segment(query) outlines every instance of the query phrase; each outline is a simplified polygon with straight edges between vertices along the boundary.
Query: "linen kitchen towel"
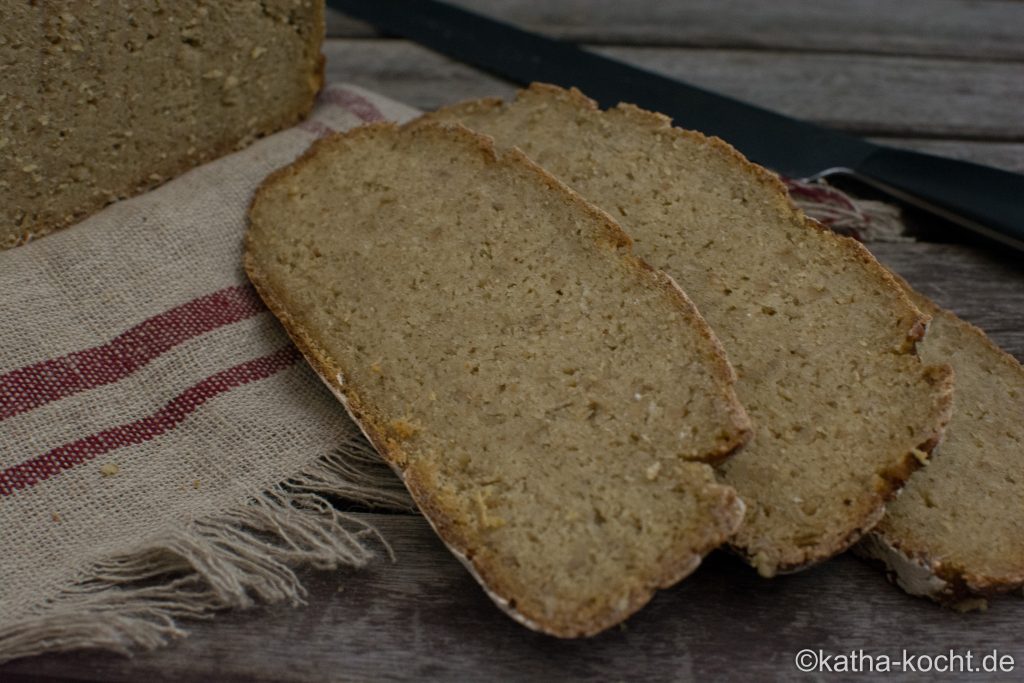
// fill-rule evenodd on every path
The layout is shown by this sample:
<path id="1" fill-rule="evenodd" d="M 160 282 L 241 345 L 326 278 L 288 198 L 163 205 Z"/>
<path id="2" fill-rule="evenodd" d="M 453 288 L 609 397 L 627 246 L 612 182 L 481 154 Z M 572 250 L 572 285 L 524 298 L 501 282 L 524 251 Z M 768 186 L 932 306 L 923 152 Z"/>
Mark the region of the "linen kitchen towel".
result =
<path id="1" fill-rule="evenodd" d="M 321 385 L 247 282 L 240 263 L 245 216 L 252 192 L 268 173 L 292 161 L 318 136 L 373 120 L 411 118 L 417 111 L 353 87 L 332 84 L 323 90 L 314 113 L 304 123 L 188 173 L 147 194 L 115 204 L 69 230 L 0 254 L 0 544 L 0 661 L 50 650 L 99 647 L 123 650 L 133 645 L 153 646 L 180 632 L 176 618 L 259 601 L 301 601 L 302 589 L 291 569 L 299 564 L 360 566 L 371 557 L 370 530 L 330 505 L 330 495 L 379 506 L 409 505 L 399 481 L 382 467 L 331 394 Z"/>

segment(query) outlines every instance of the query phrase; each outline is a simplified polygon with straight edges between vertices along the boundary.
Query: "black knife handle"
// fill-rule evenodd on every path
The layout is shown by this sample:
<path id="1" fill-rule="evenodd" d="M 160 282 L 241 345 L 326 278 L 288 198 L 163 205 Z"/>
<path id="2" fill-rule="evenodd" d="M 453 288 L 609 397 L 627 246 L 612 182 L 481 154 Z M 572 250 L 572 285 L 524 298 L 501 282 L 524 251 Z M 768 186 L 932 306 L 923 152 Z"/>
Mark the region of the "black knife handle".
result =
<path id="1" fill-rule="evenodd" d="M 879 147 L 853 169 L 858 178 L 896 197 L 999 242 L 1024 250 L 1024 176 L 972 163 L 887 147 Z"/>

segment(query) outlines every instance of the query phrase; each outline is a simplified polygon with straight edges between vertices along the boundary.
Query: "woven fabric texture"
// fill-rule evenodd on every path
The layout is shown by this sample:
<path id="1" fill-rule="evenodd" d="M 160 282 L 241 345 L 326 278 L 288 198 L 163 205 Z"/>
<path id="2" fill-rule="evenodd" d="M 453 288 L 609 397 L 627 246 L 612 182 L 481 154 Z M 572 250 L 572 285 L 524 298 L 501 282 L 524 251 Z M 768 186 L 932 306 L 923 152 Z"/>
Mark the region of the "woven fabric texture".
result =
<path id="1" fill-rule="evenodd" d="M 320 558 L 325 563 L 359 563 L 365 540 L 315 538 L 316 533 L 342 534 L 335 515 L 318 503 L 305 511 L 309 528 L 295 518 L 294 490 L 316 493 L 318 481 L 334 493 L 346 489 L 345 463 L 329 462 L 339 448 L 361 452 L 357 430 L 311 371 L 249 285 L 241 268 L 242 240 L 250 195 L 267 174 L 291 161 L 317 137 L 374 120 L 411 118 L 417 111 L 354 87 L 330 85 L 322 91 L 315 111 L 306 122 L 190 172 L 143 196 L 116 203 L 71 229 L 0 254 L 0 537 L 5 547 L 0 564 L 0 660 L 52 648 L 148 643 L 144 628 L 104 637 L 101 612 L 111 613 L 117 578 L 132 580 L 151 573 L 203 570 L 202 563 L 221 563 L 229 579 L 213 589 L 223 594 L 203 604 L 213 607 L 243 603 L 260 591 L 259 582 L 297 560 Z M 276 513 L 292 525 L 274 548 L 259 549 Z M 249 514 L 238 521 L 251 532 L 232 535 L 230 515 Z M 266 594 L 271 598 L 296 597 L 295 586 Z M 208 592 L 216 572 L 210 567 L 200 589 Z M 238 563 L 248 552 L 263 571 Z M 142 552 L 162 552 L 168 557 L 139 560 Z M 201 526 L 226 517 L 218 532 Z M 169 559 L 177 538 L 188 546 Z M 291 542 L 295 557 L 280 557 Z M 198 548 L 205 532 L 209 547 Z"/>

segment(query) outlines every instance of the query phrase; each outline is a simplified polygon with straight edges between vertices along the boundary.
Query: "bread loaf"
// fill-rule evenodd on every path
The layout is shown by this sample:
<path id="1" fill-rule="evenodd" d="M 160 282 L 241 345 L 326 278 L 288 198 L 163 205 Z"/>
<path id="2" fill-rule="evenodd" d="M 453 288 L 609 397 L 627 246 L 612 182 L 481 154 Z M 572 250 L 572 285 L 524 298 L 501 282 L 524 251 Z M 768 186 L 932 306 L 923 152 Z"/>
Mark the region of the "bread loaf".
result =
<path id="1" fill-rule="evenodd" d="M 484 100 L 453 106 L 427 116 L 427 121 L 457 121 L 495 138 L 501 148 L 516 146 L 589 200 L 611 213 L 634 239 L 637 254 L 672 275 L 690 295 L 723 344 L 739 376 L 737 392 L 753 421 L 755 433 L 750 445 L 720 467 L 722 480 L 735 488 L 748 507 L 744 523 L 731 543 L 765 576 L 799 569 L 843 551 L 879 521 L 887 501 L 938 442 L 951 409 L 951 370 L 946 366 L 924 367 L 913 348 L 924 332 L 927 317 L 914 307 L 899 286 L 859 243 L 830 233 L 794 207 L 777 176 L 749 162 L 723 141 L 672 127 L 668 118 L 625 104 L 604 113 L 579 92 L 535 84 L 512 102 Z"/>
<path id="2" fill-rule="evenodd" d="M 922 358 L 929 363 L 951 363 L 956 372 L 957 384 L 953 415 L 938 455 L 922 470 L 914 475 L 873 532 L 858 545 L 858 551 L 885 563 L 899 585 L 912 594 L 926 596 L 961 609 L 984 606 L 984 597 L 1024 587 L 1024 370 L 1018 360 L 996 347 L 982 332 L 903 284 L 918 307 L 933 316 L 927 336 L 920 347 Z"/>
<path id="3" fill-rule="evenodd" d="M 258 191 L 251 207 L 245 261 L 249 277 L 310 362 L 402 478 L 428 520 L 499 605 L 530 627 L 563 637 L 590 635 L 621 621 L 648 601 L 654 590 L 684 578 L 741 523 L 742 505 L 732 489 L 717 483 L 708 461 L 720 461 L 749 437 L 747 419 L 732 390 L 733 373 L 706 324 L 671 279 L 631 255 L 629 240 L 614 222 L 513 150 L 497 157 L 488 139 L 458 128 L 429 125 L 402 128 L 380 124 L 322 140 L 295 164 L 271 176 Z"/>
<path id="4" fill-rule="evenodd" d="M 253 139 L 297 122 L 311 107 L 322 80 L 323 0 L 293 0 L 147 3 L 136 0 L 121 2 L 36 3 L 0 0 L 0 202 L 0 250 L 78 221 L 115 200 L 142 192 L 192 167 L 249 143 Z"/>

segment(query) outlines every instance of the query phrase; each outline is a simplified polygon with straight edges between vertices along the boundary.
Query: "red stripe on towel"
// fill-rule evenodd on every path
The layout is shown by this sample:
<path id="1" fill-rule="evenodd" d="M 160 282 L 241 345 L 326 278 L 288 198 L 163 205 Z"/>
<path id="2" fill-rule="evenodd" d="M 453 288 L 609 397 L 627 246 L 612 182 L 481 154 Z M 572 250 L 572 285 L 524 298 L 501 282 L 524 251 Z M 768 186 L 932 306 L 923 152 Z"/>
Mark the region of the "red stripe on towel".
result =
<path id="1" fill-rule="evenodd" d="M 0 498 L 10 495 L 18 490 L 25 489 L 112 450 L 148 441 L 174 429 L 189 415 L 215 396 L 252 382 L 269 377 L 293 365 L 302 355 L 290 344 L 272 354 L 248 361 L 210 376 L 179 394 L 156 413 L 134 422 L 114 427 L 62 446 L 0 472 Z"/>
<path id="2" fill-rule="evenodd" d="M 106 344 L 45 361 L 0 375 L 0 420 L 22 413 L 82 391 L 114 382 L 129 375 L 174 347 L 192 338 L 226 325 L 246 319 L 266 310 L 252 288 L 247 286 L 232 286 L 198 298 L 159 314 L 129 329 Z"/>

